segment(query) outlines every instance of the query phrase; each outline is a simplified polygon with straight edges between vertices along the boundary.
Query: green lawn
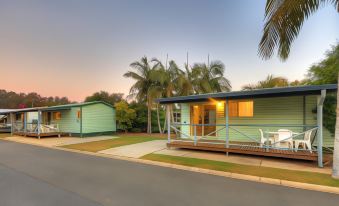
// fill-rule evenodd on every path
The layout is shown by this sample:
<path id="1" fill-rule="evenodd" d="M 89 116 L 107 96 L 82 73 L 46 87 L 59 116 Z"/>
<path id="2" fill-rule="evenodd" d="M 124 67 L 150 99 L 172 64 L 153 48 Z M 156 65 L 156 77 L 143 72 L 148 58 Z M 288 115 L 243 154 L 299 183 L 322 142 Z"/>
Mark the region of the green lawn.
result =
<path id="1" fill-rule="evenodd" d="M 72 149 L 84 151 L 95 152 L 115 147 L 138 143 L 155 140 L 163 139 L 163 138 L 151 136 L 121 136 L 121 137 L 114 139 L 112 139 L 97 141 L 85 143 L 75 144 L 63 146 L 61 147 Z"/>
<path id="2" fill-rule="evenodd" d="M 236 173 L 257 176 L 278 179 L 300 182 L 307 183 L 329 186 L 339 187 L 339 180 L 332 179 L 330 175 L 319 173 L 307 172 L 282 169 L 275 168 L 244 165 L 224 162 L 193 158 L 173 156 L 168 155 L 154 154 L 149 154 L 142 157 L 144 159 L 175 164 L 188 166 L 207 169 Z"/>

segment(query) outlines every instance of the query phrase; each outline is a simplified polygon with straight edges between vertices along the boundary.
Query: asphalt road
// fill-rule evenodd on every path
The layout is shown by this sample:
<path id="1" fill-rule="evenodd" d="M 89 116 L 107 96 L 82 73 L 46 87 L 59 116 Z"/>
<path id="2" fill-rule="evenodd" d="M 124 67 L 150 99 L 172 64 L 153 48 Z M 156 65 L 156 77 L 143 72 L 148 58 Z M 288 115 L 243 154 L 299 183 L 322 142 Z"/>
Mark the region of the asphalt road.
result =
<path id="1" fill-rule="evenodd" d="M 210 206 L 217 205 L 243 206 L 247 205 L 256 206 L 284 206 L 291 205 L 304 206 L 323 205 L 330 206 L 339 206 L 339 195 L 290 188 L 286 187 L 239 180 L 167 168 L 87 155 L 51 149 L 0 140 L 0 206 L 7 206 L 37 206 L 70 205 L 74 206 L 115 205 L 121 206 L 128 205 L 143 205 L 147 206 L 176 205 L 195 206 L 206 205 Z"/>

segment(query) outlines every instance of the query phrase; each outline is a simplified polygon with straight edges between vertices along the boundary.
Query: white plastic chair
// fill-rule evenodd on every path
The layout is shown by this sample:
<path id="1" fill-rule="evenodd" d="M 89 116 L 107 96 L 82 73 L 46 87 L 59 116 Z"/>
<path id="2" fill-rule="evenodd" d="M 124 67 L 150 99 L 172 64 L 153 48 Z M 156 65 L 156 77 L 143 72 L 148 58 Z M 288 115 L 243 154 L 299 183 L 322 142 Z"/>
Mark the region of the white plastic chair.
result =
<path id="1" fill-rule="evenodd" d="M 292 137 L 293 136 L 293 132 L 287 129 L 279 129 L 278 132 L 278 143 L 276 145 L 278 148 L 288 148 L 293 149 L 293 139 L 288 137 Z M 282 147 L 281 147 L 282 145 L 283 144 L 286 146 Z"/>
<path id="2" fill-rule="evenodd" d="M 269 144 L 273 144 L 274 140 L 273 138 L 268 138 L 264 137 L 264 133 L 262 129 L 259 129 L 260 135 L 261 135 L 260 138 L 260 145 L 262 148 L 263 144 L 264 146 L 267 141 Z"/>
<path id="3" fill-rule="evenodd" d="M 304 139 L 302 140 L 294 140 L 294 143 L 295 151 L 297 151 L 301 143 L 303 149 L 306 149 L 307 146 L 307 148 L 310 152 L 311 154 L 312 152 L 311 142 L 311 138 L 312 132 L 314 130 L 309 130 L 304 133 Z"/>

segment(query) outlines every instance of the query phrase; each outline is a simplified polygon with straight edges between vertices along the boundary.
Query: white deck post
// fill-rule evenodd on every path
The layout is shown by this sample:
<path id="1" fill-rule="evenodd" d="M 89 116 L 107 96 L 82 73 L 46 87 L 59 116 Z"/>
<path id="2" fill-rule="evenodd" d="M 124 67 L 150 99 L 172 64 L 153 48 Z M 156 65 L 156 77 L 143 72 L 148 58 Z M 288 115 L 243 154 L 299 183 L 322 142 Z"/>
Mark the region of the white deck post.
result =
<path id="1" fill-rule="evenodd" d="M 41 121 L 41 112 L 42 111 L 38 110 L 38 126 L 37 124 L 38 131 L 38 137 L 40 140 L 41 127 L 40 129 Z"/>
<path id="2" fill-rule="evenodd" d="M 197 143 L 197 125 L 193 125 L 194 133 L 194 144 L 196 147 Z"/>
<path id="3" fill-rule="evenodd" d="M 326 95 L 326 90 L 321 90 L 321 94 L 318 98 L 317 105 L 317 124 L 318 128 L 317 135 L 317 143 L 318 161 L 318 165 L 319 167 L 323 167 L 323 153 L 322 149 L 323 145 L 323 105 Z"/>
<path id="4" fill-rule="evenodd" d="M 14 131 L 14 119 L 13 115 L 14 117 L 13 113 L 10 113 L 11 129 L 11 135 L 13 135 Z"/>
<path id="5" fill-rule="evenodd" d="M 168 139 L 168 143 L 172 142 L 171 141 L 171 136 L 170 138 L 171 134 L 171 126 L 170 115 L 171 117 L 170 112 L 170 105 L 168 104 L 166 105 L 166 109 L 167 125 L 167 129 Z"/>
<path id="6" fill-rule="evenodd" d="M 229 109 L 228 100 L 226 100 L 225 105 L 225 120 L 226 136 L 226 140 L 225 144 L 226 148 L 229 148 L 229 114 L 228 107 Z M 228 151 L 227 154 L 228 156 Z"/>
<path id="7" fill-rule="evenodd" d="M 27 114 L 28 113 L 24 112 L 24 134 L 26 137 L 27 129 Z"/>

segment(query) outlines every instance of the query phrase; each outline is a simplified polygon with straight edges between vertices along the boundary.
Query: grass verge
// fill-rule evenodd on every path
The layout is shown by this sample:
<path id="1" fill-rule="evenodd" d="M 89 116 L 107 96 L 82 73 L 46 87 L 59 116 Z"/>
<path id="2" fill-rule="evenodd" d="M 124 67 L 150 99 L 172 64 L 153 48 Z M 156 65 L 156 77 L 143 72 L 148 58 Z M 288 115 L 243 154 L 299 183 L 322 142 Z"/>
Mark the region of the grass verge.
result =
<path id="1" fill-rule="evenodd" d="M 121 137 L 112 139 L 98 141 L 83 143 L 69 145 L 61 146 L 61 147 L 65 148 L 78 150 L 83 151 L 96 152 L 107 149 L 111 148 L 116 147 L 133 144 L 150 141 L 155 140 L 164 139 L 162 138 L 150 136 L 125 136 Z"/>
<path id="2" fill-rule="evenodd" d="M 202 159 L 183 157 L 174 156 L 158 154 L 149 154 L 142 157 L 144 159 L 175 164 L 207 169 L 243 174 L 270 178 L 286 180 L 305 183 L 315 184 L 335 187 L 339 187 L 339 180 L 333 179 L 330 175 L 326 174 L 310 172 L 299 171 L 275 168 L 254 166 L 244 165 L 239 164 L 216 161 Z"/>

